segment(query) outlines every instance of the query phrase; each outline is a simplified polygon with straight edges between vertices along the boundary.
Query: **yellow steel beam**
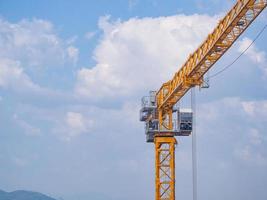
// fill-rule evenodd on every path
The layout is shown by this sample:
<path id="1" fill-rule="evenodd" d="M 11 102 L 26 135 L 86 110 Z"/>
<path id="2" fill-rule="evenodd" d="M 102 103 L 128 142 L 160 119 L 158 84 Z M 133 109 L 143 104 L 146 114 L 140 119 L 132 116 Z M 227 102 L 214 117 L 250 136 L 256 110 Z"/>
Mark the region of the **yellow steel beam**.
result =
<path id="1" fill-rule="evenodd" d="M 167 137 L 160 136 L 156 136 L 154 140 L 155 146 L 155 168 L 156 180 L 155 178 L 156 192 L 155 199 L 158 200 L 175 200 L 175 150 L 176 140 L 173 136 Z"/>
<path id="2" fill-rule="evenodd" d="M 164 122 L 164 119 L 172 118 L 170 113 L 173 107 L 186 93 L 190 88 L 203 83 L 203 76 L 230 47 L 235 41 L 244 31 L 261 12 L 267 6 L 267 0 L 238 0 L 236 4 L 233 7 L 219 23 L 214 30 L 192 55 L 191 54 L 185 63 L 177 73 L 176 71 L 174 78 L 163 84 L 159 91 L 157 93 L 157 104 L 159 115 L 160 130 L 165 129 L 171 130 L 171 122 Z M 166 128 L 166 124 L 170 126 Z"/>

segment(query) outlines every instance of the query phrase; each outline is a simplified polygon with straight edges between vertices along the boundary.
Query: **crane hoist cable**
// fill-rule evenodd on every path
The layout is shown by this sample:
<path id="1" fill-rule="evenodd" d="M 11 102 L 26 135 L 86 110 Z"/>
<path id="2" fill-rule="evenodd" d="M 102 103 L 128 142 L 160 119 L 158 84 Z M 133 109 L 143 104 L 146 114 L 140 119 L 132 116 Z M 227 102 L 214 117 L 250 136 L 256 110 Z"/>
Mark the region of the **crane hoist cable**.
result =
<path id="1" fill-rule="evenodd" d="M 191 90 L 191 107 L 193 114 L 193 121 L 192 138 L 192 174 L 193 196 L 193 200 L 197 200 L 197 146 L 196 129 L 196 98 L 195 87 L 192 87 Z"/>
<path id="2" fill-rule="evenodd" d="M 194 114 L 193 117 L 193 125 L 194 127 L 192 133 L 192 175 L 193 195 L 193 200 L 197 200 L 197 147 L 196 128 L 196 98 L 195 87 L 191 88 L 191 108 Z M 256 36 L 246 48 L 242 51 L 240 55 L 233 60 L 230 64 L 226 66 L 222 69 L 214 74 L 207 77 L 207 79 L 213 78 L 214 77 L 220 74 L 226 70 L 230 67 L 236 62 L 237 62 L 240 57 L 245 54 L 248 50 L 255 42 L 261 35 L 267 27 L 267 23 L 257 34 Z"/>
<path id="3" fill-rule="evenodd" d="M 264 26 L 263 27 L 252 41 L 247 47 L 247 48 L 242 51 L 240 55 L 235 58 L 232 62 L 219 71 L 214 74 L 211 75 L 206 78 L 209 79 L 215 77 L 223 72 L 233 65 L 234 63 L 238 61 L 240 57 L 246 53 L 247 51 L 255 42 L 261 35 L 267 27 L 267 24 Z"/>

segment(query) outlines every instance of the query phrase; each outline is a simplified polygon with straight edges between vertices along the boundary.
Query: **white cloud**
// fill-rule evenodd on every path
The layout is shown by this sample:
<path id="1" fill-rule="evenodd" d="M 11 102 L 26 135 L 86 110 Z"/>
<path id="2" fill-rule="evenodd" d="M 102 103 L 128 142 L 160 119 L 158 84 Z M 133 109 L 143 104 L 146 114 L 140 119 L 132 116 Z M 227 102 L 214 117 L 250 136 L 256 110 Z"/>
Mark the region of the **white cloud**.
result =
<path id="1" fill-rule="evenodd" d="M 18 61 L 15 61 L 7 59 L 0 59 L 0 87 L 4 88 L 5 89 L 12 89 L 18 91 L 22 91 L 26 90 L 33 91 L 39 91 L 40 87 L 32 82 L 28 75 L 26 74 Z"/>
<path id="2" fill-rule="evenodd" d="M 55 90 L 51 90 L 41 86 L 33 82 L 31 78 L 27 75 L 24 69 L 19 61 L 9 60 L 11 59 L 0 58 L 0 89 L 2 89 L 13 92 L 17 95 L 19 95 L 30 98 L 38 96 L 42 97 L 45 96 L 49 96 L 55 98 L 62 98 L 62 96 L 66 96 L 66 95 Z"/>
<path id="3" fill-rule="evenodd" d="M 96 32 L 92 31 L 94 32 L 88 32 L 85 34 L 85 38 L 88 40 L 92 39 L 96 34 Z"/>
<path id="4" fill-rule="evenodd" d="M 252 158 L 251 151 L 250 147 L 248 146 L 243 147 L 245 148 L 240 149 L 236 149 L 235 153 L 236 155 L 237 156 L 243 160 L 248 161 Z"/>
<path id="5" fill-rule="evenodd" d="M 242 102 L 242 105 L 245 112 L 250 115 L 253 116 L 255 111 L 254 108 L 255 107 L 254 102 Z"/>
<path id="6" fill-rule="evenodd" d="M 81 113 L 73 112 L 68 112 L 66 116 L 66 124 L 72 129 L 73 129 L 78 132 L 82 132 L 86 131 L 86 127 L 84 118 L 82 114 Z"/>
<path id="7" fill-rule="evenodd" d="M 44 100 L 47 99 L 42 97 L 50 97 L 50 101 L 52 99 L 66 98 L 67 94 L 65 94 L 61 92 L 54 89 L 50 89 L 43 87 L 42 87 L 34 82 L 32 80 L 26 73 L 24 69 L 19 61 L 9 60 L 11 59 L 0 58 L 0 89 L 3 89 L 14 94 L 16 98 L 20 96 L 26 97 L 26 98 L 30 100 L 34 97 L 41 97 L 43 101 Z"/>
<path id="8" fill-rule="evenodd" d="M 16 23 L 12 23 L 3 19 L 0 19 L 0 87 L 3 87 L 7 89 L 12 89 L 17 91 L 26 90 L 39 90 L 40 88 L 37 83 L 39 78 L 45 75 L 51 69 L 63 67 L 68 63 L 72 64 L 77 62 L 78 58 L 79 50 L 72 45 L 70 45 L 68 40 L 65 41 L 58 37 L 52 23 L 48 21 L 38 19 L 28 20 L 24 19 Z M 32 78 L 35 78 L 33 83 Z"/>
<path id="9" fill-rule="evenodd" d="M 261 134 L 257 129 L 251 128 L 253 129 L 250 129 L 249 133 L 249 137 L 251 144 L 255 145 L 259 145 L 261 144 L 263 139 Z"/>
<path id="10" fill-rule="evenodd" d="M 0 87 L 14 94 L 12 95 L 22 96 L 32 101 L 33 97 L 42 97 L 42 101 L 49 98 L 43 98 L 48 96 L 52 99 L 59 99 L 66 96 L 70 97 L 72 95 L 58 91 L 54 86 L 53 89 L 46 88 L 59 80 L 60 79 L 54 76 L 56 72 L 61 74 L 65 82 L 65 78 L 68 73 L 68 70 L 73 71 L 69 68 L 63 68 L 67 63 L 74 64 L 78 61 L 79 51 L 73 44 L 76 40 L 76 36 L 66 41 L 58 37 L 52 23 L 44 20 L 35 19 L 31 20 L 22 20 L 16 23 L 12 23 L 6 20 L 0 19 Z M 42 86 L 48 83 L 49 86 Z M 49 77 L 49 83 L 47 80 Z"/>
<path id="11" fill-rule="evenodd" d="M 66 140 L 64 141 L 69 141 L 73 138 L 85 133 L 88 133 L 92 127 L 94 123 L 94 121 L 93 120 L 86 117 L 81 113 L 79 112 L 70 112 L 72 111 L 65 113 L 65 115 L 63 119 L 60 119 L 53 130 L 53 132 L 59 135 L 61 139 Z"/>
<path id="12" fill-rule="evenodd" d="M 19 117 L 15 114 L 13 117 L 15 121 L 23 130 L 26 136 L 27 135 L 32 136 L 36 136 L 41 135 L 41 131 L 40 129 L 33 126 L 24 120 L 17 118 Z"/>
<path id="13" fill-rule="evenodd" d="M 265 119 L 267 118 L 267 101 L 265 100 L 261 100 L 263 101 L 243 101 L 241 102 L 244 112 L 250 116 L 251 117 L 255 117 Z"/>
<path id="14" fill-rule="evenodd" d="M 49 22 L 44 20 L 37 19 L 29 20 L 22 20 L 17 23 L 11 23 L 2 19 L 0 21 L 0 53 L 1 57 L 8 58 L 12 60 L 18 60 L 23 63 L 24 67 L 35 67 L 40 68 L 49 66 L 54 65 L 58 65 L 64 62 L 65 53 L 64 50 L 64 44 L 62 40 L 56 35 L 53 25 Z"/>
<path id="15" fill-rule="evenodd" d="M 256 165 L 259 166 L 267 166 L 267 157 L 266 152 L 261 150 L 266 144 L 266 140 L 267 141 L 264 137 L 264 132 L 260 132 L 259 130 L 254 128 L 250 128 L 247 133 L 242 133 L 244 134 L 246 139 L 243 143 L 238 145 L 235 150 L 234 153 L 236 157 L 250 164 Z"/>
<path id="16" fill-rule="evenodd" d="M 266 54 L 265 52 L 260 50 L 253 44 L 252 44 L 249 49 L 245 52 L 245 55 L 247 55 L 251 61 L 258 65 L 265 74 L 267 77 L 267 65 Z M 238 50 L 239 52 L 243 52 L 252 42 L 252 40 L 246 37 L 245 37 L 240 41 L 239 42 L 239 46 Z"/>
<path id="17" fill-rule="evenodd" d="M 137 129 L 141 127 L 141 131 L 143 128 L 143 124 L 138 121 L 139 109 L 139 103 L 133 102 L 125 102 L 122 107 L 116 108 L 111 107 L 107 108 L 103 108 L 96 106 L 92 105 L 80 104 L 74 104 L 64 105 L 63 107 L 51 108 L 50 107 L 40 108 L 39 106 L 29 105 L 23 105 L 16 109 L 17 115 L 30 116 L 36 116 L 35 120 L 46 123 L 51 125 L 51 130 L 48 131 L 52 133 L 56 137 L 65 141 L 70 141 L 75 138 L 91 136 L 94 137 L 98 136 L 102 138 L 104 132 L 105 137 L 113 139 L 116 138 L 120 138 L 124 135 L 126 135 L 122 137 L 127 137 L 125 131 L 125 130 L 130 129 L 129 134 L 127 130 L 127 133 L 129 135 L 133 129 Z M 145 135 L 140 135 L 144 140 Z"/>
<path id="18" fill-rule="evenodd" d="M 16 165 L 20 167 L 24 167 L 28 165 L 28 161 L 22 158 L 18 157 L 13 157 L 12 160 L 14 163 Z"/>
<path id="19" fill-rule="evenodd" d="M 66 42 L 67 45 L 71 45 L 77 41 L 78 37 L 76 34 L 75 36 L 73 36 L 67 39 Z"/>
<path id="20" fill-rule="evenodd" d="M 67 52 L 70 59 L 73 63 L 77 63 L 79 54 L 79 49 L 73 46 L 69 46 L 67 49 Z"/>
<path id="21" fill-rule="evenodd" d="M 197 112 L 197 134 L 202 138 L 209 138 L 209 141 L 221 141 L 227 144 L 227 150 L 234 153 L 233 154 L 238 161 L 242 161 L 251 166 L 267 166 L 267 155 L 265 149 L 267 137 L 264 125 L 267 123 L 267 100 L 262 100 L 248 101 L 238 98 L 226 98 L 220 100 L 199 105 L 199 109 Z"/>
<path id="22" fill-rule="evenodd" d="M 189 16 L 181 15 L 168 17 L 148 18 L 139 19 L 135 18 L 122 22 L 120 20 L 112 21 L 108 17 L 104 17 L 99 20 L 99 28 L 103 31 L 103 35 L 102 39 L 94 51 L 94 57 L 97 63 L 94 67 L 81 69 L 77 74 L 76 94 L 92 98 L 111 97 L 117 97 L 123 95 L 134 95 L 138 92 L 154 89 L 159 87 L 163 81 L 170 79 L 175 71 L 181 66 L 190 53 L 194 51 L 215 25 L 217 21 L 217 17 L 212 17 L 205 15 L 196 15 Z"/>
<path id="23" fill-rule="evenodd" d="M 128 6 L 130 10 L 134 8 L 138 3 L 138 0 L 128 0 Z"/>
<path id="24" fill-rule="evenodd" d="M 234 151 L 236 157 L 244 161 L 257 166 L 262 166 L 266 167 L 267 165 L 267 158 L 263 156 L 263 154 L 252 149 L 252 147 L 248 145 L 245 146 L 240 148 L 238 148 Z"/>
<path id="25" fill-rule="evenodd" d="M 120 91 L 122 83 L 121 82 L 112 71 L 113 71 L 112 67 L 106 64 L 102 64 L 92 69 L 87 69 L 85 68 L 81 69 L 78 73 L 78 80 L 76 88 L 76 92 L 81 95 L 84 96 L 94 97 L 97 98 L 103 96 L 103 95 L 108 96 L 113 96 L 117 95 Z"/>
<path id="26" fill-rule="evenodd" d="M 201 104 L 199 110 L 198 117 L 206 121 L 215 121 L 219 119 L 224 116 L 237 114 L 241 116 L 247 120 L 250 119 L 259 119 L 262 121 L 266 121 L 267 115 L 267 100 L 260 100 L 250 101 L 244 100 L 239 97 L 227 97 L 229 98 L 224 98 L 219 100 L 207 103 Z M 236 110 L 236 113 L 231 111 Z"/>

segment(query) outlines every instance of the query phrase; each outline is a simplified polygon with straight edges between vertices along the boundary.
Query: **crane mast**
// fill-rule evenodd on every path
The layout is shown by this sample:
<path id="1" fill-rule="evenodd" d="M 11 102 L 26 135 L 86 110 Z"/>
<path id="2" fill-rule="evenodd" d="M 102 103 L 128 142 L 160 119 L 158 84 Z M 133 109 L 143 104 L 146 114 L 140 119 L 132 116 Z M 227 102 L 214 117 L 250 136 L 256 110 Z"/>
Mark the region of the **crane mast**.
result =
<path id="1" fill-rule="evenodd" d="M 187 136 L 191 134 L 192 130 L 192 119 L 193 115 L 192 111 L 183 111 L 175 107 L 176 103 L 185 95 L 190 88 L 202 85 L 204 75 L 221 57 L 232 45 L 237 39 L 249 26 L 263 10 L 267 4 L 267 0 L 238 0 L 213 31 L 206 39 L 186 61 L 179 70 L 175 74 L 172 79 L 162 85 L 158 91 L 151 91 L 149 96 L 142 98 L 142 107 L 140 111 L 140 121 L 145 121 L 145 129 L 147 142 L 153 142 L 155 146 L 155 200 L 175 200 L 175 147 L 177 142 L 174 136 Z M 175 123 L 173 117 L 176 116 Z"/>

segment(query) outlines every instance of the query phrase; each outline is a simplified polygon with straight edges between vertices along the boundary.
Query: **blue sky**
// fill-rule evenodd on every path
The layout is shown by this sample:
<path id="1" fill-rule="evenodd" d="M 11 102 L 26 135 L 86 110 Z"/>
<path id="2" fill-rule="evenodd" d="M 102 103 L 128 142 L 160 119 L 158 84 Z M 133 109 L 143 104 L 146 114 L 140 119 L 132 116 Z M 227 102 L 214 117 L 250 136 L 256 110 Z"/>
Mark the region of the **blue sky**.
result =
<path id="1" fill-rule="evenodd" d="M 189 54 L 201 43 L 227 10 L 233 5 L 234 1 L 211 0 L 207 1 L 140 0 L 96 1 L 25 1 L 1 1 L 0 2 L 0 158 L 0 189 L 11 191 L 19 189 L 34 190 L 67 200 L 84 200 L 88 199 L 105 200 L 119 200 L 154 199 L 154 146 L 145 142 L 143 124 L 138 121 L 140 98 L 150 90 L 156 90 L 177 71 Z M 266 199 L 267 169 L 267 85 L 266 30 L 250 49 L 230 68 L 218 76 L 210 80 L 211 85 L 209 89 L 197 90 L 198 185 L 199 189 L 199 199 L 237 200 Z M 180 199 L 192 199 L 191 150 L 191 137 L 178 138 L 179 144 L 176 151 L 176 191 Z M 264 10 L 260 16 L 214 67 L 209 73 L 213 74 L 231 62 L 248 46 L 255 36 L 267 22 L 267 14 Z M 188 105 L 188 96 L 179 103 L 184 107 Z"/>

